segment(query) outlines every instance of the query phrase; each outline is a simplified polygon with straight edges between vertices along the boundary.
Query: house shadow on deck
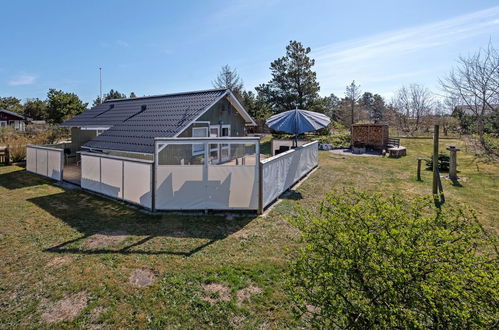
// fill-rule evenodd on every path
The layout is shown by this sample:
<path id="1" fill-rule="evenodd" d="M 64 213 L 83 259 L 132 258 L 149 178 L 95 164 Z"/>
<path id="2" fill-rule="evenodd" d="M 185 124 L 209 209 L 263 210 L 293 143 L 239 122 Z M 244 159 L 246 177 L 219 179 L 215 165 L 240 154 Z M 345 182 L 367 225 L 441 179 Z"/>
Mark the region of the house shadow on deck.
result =
<path id="1" fill-rule="evenodd" d="M 184 215 L 176 214 L 150 215 L 113 201 L 78 190 L 72 190 L 57 194 L 33 198 L 28 200 L 81 233 L 80 237 L 60 243 L 45 249 L 46 252 L 59 253 L 88 254 L 118 254 L 175 255 L 188 257 L 242 229 L 252 220 L 255 216 L 235 217 L 212 216 L 202 215 Z M 94 242 L 100 238 L 105 242 L 120 242 L 107 246 L 90 246 L 89 242 Z"/>

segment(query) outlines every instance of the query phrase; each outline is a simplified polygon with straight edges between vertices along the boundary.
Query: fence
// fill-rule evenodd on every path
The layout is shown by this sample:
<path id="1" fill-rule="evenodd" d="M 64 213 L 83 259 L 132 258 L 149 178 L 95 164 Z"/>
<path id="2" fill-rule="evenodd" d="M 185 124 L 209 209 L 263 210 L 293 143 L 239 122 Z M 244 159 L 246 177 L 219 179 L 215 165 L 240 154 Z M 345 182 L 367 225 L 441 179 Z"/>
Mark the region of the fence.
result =
<path id="1" fill-rule="evenodd" d="M 318 142 L 315 141 L 286 152 L 261 161 L 262 173 L 262 207 L 265 208 L 279 197 L 282 193 L 286 191 L 318 165 Z"/>
<path id="2" fill-rule="evenodd" d="M 115 156 L 92 152 L 81 152 L 81 187 L 113 198 L 123 200 L 153 210 L 246 210 L 261 212 L 281 195 L 318 165 L 318 142 L 315 141 L 270 158 L 260 161 L 259 138 L 252 137 L 232 138 L 156 138 L 154 161 Z M 27 155 L 27 170 L 59 180 L 62 180 L 63 158 L 63 149 L 38 146 L 28 146 Z"/>
<path id="3" fill-rule="evenodd" d="M 64 160 L 63 149 L 45 146 L 33 145 L 27 145 L 26 156 L 26 169 L 31 172 L 60 181 L 63 177 Z"/>
<path id="4" fill-rule="evenodd" d="M 249 137 L 238 138 L 156 138 L 155 155 L 155 208 L 159 210 L 203 210 L 207 209 L 224 210 L 259 210 L 259 138 Z"/>
<path id="5" fill-rule="evenodd" d="M 153 162 L 147 160 L 127 158 L 87 152 L 80 152 L 81 156 L 81 187 L 107 196 L 122 200 L 148 208 L 153 210 Z"/>

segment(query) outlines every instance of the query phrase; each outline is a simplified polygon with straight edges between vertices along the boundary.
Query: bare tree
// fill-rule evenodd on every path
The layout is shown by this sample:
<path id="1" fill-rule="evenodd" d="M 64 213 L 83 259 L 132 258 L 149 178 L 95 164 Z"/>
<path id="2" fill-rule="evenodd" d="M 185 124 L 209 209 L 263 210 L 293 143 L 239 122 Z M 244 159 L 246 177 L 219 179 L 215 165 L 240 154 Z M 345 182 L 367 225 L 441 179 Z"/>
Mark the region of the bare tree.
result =
<path id="1" fill-rule="evenodd" d="M 408 130 L 410 129 L 410 123 L 414 123 L 413 129 L 413 133 L 419 130 L 422 118 L 426 117 L 432 113 L 435 103 L 433 95 L 429 89 L 419 84 L 411 84 L 408 88 L 404 86 L 396 92 L 393 103 L 398 110 L 403 116 L 404 128 Z"/>
<path id="2" fill-rule="evenodd" d="M 243 82 L 236 70 L 232 68 L 228 65 L 223 65 L 217 77 L 212 83 L 214 88 L 227 88 L 231 90 L 236 96 L 241 97 L 243 88 Z"/>
<path id="3" fill-rule="evenodd" d="M 411 113 L 410 98 L 410 94 L 408 90 L 405 86 L 402 86 L 395 94 L 393 98 L 392 103 L 395 108 L 400 116 L 402 129 L 408 131 L 409 131 L 409 120 Z"/>
<path id="4" fill-rule="evenodd" d="M 434 108 L 435 110 L 434 115 L 434 119 L 432 124 L 439 124 L 443 130 L 444 136 L 448 136 L 449 130 L 454 130 L 458 128 L 459 124 L 458 120 L 451 115 L 458 104 L 458 100 L 454 98 L 450 97 L 446 97 L 446 98 L 442 100 L 438 100 L 435 104 Z"/>
<path id="5" fill-rule="evenodd" d="M 451 97 L 458 100 L 467 110 L 474 115 L 477 125 L 477 132 L 479 136 L 480 143 L 488 152 L 497 154 L 494 150 L 490 149 L 485 142 L 484 135 L 484 129 L 486 116 L 493 113 L 499 102 L 499 54 L 490 42 L 487 48 L 482 48 L 476 53 L 467 57 L 459 57 L 457 66 L 451 71 L 447 77 L 441 80 L 440 83 L 445 92 Z"/>
<path id="6" fill-rule="evenodd" d="M 351 84 L 346 87 L 345 96 L 349 100 L 351 112 L 351 124 L 352 126 L 355 122 L 355 107 L 361 96 L 361 94 L 360 85 L 356 85 L 355 80 L 353 80 Z"/>

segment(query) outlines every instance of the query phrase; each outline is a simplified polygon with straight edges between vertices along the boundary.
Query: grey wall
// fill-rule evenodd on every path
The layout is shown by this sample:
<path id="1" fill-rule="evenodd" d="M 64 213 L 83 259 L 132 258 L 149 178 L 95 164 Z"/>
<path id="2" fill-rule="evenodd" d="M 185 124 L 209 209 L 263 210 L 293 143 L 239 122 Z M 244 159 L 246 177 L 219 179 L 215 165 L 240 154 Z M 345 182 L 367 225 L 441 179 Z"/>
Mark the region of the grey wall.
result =
<path id="1" fill-rule="evenodd" d="M 223 125 L 231 124 L 231 136 L 238 137 L 245 136 L 245 123 L 244 119 L 234 107 L 230 103 L 226 98 L 220 101 L 198 119 L 197 121 L 209 121 L 211 125 L 219 125 L 221 120 L 223 123 Z M 207 125 L 205 124 L 193 124 L 180 134 L 179 137 L 192 137 L 192 127 L 202 127 Z"/>
<path id="2" fill-rule="evenodd" d="M 72 140 L 71 148 L 71 152 L 74 153 L 80 150 L 82 145 L 86 143 L 88 141 L 96 137 L 96 131 L 94 130 L 81 130 L 80 128 L 74 127 L 72 128 L 71 129 L 71 142 Z"/>

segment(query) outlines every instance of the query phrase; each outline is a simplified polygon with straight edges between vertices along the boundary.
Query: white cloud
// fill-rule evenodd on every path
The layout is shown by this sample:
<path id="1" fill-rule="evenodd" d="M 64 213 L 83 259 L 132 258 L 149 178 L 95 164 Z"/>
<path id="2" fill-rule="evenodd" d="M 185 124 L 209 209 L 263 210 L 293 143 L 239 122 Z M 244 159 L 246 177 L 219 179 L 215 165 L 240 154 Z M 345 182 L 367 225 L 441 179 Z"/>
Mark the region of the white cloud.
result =
<path id="1" fill-rule="evenodd" d="M 121 40 L 117 40 L 116 42 L 116 46 L 117 45 L 121 47 L 129 47 L 129 44 L 125 41 Z"/>
<path id="2" fill-rule="evenodd" d="M 20 74 L 8 82 L 9 85 L 13 86 L 30 85 L 35 83 L 37 78 L 36 76 L 27 74 Z"/>
<path id="3" fill-rule="evenodd" d="M 478 36 L 489 36 L 495 34 L 499 28 L 499 6 L 433 23 L 370 36 L 365 38 L 332 44 L 314 49 L 312 56 L 316 59 L 316 65 L 320 82 L 323 86 L 336 91 L 344 89 L 345 83 L 354 79 L 363 84 L 389 83 L 393 85 L 395 81 L 410 77 L 420 77 L 435 74 L 435 66 L 443 65 L 437 61 L 433 61 L 432 54 L 436 57 L 441 56 L 447 49 Z M 455 59 L 459 54 L 450 55 L 449 63 Z"/>
<path id="4" fill-rule="evenodd" d="M 118 47 L 125 48 L 129 47 L 129 43 L 123 40 L 117 40 L 113 42 L 100 42 L 100 46 L 103 48 L 114 48 Z"/>

